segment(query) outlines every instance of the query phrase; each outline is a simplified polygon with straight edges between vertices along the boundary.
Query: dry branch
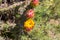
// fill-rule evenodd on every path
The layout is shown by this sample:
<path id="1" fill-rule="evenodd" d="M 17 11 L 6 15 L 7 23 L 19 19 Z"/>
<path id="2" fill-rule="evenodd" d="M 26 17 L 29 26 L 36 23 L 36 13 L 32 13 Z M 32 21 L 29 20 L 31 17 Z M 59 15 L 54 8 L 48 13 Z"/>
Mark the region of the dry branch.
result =
<path id="1" fill-rule="evenodd" d="M 19 2 L 17 3 L 16 3 L 8 7 L 0 9 L 0 11 L 2 11 L 12 9 L 23 4 L 25 2 Z"/>

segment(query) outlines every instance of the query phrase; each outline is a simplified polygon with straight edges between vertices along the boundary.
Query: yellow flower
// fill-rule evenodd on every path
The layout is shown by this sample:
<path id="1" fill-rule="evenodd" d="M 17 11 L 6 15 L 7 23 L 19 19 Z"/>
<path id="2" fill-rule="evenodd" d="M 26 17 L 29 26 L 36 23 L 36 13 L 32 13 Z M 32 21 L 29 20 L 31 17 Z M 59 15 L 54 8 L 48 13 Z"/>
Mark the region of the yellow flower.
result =
<path id="1" fill-rule="evenodd" d="M 34 21 L 31 19 L 29 19 L 25 21 L 24 24 L 24 28 L 28 29 L 31 28 L 31 30 L 34 26 Z"/>

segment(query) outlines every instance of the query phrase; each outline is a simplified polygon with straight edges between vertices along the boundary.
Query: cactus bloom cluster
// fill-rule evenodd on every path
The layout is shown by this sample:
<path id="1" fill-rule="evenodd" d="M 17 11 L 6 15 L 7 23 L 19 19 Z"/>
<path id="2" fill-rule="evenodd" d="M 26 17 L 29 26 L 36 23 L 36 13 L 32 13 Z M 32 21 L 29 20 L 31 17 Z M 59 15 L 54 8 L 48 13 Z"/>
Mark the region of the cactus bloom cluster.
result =
<path id="1" fill-rule="evenodd" d="M 25 21 L 24 24 L 25 31 L 31 31 L 33 28 L 35 23 L 34 22 L 32 18 L 36 15 L 35 14 L 34 9 L 30 9 L 26 11 L 26 17 L 29 19 Z M 39 4 L 39 0 L 32 0 L 31 4 L 34 6 L 40 5 Z"/>

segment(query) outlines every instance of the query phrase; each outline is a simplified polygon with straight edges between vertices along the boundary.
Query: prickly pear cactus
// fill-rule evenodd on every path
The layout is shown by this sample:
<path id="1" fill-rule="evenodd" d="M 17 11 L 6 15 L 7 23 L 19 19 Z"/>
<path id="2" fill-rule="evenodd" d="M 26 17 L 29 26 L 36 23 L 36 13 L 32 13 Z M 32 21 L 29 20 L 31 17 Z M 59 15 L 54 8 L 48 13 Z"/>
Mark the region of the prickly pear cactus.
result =
<path id="1" fill-rule="evenodd" d="M 17 30 L 16 31 L 15 33 L 12 33 L 13 34 L 15 35 L 15 33 L 18 33 L 18 34 L 20 33 L 21 34 L 22 33 L 22 23 L 23 23 L 23 19 L 25 20 L 24 16 L 23 15 L 24 15 L 24 13 L 26 11 L 26 9 L 30 4 L 31 1 L 28 1 L 28 0 L 0 0 L 0 32 L 1 34 L 0 35 L 7 36 L 8 34 L 11 34 L 11 32 L 13 32 L 12 30 L 14 30 L 15 31 L 15 29 L 18 29 L 19 31 L 17 32 Z M 9 40 L 6 36 L 5 40 Z M 16 28 L 17 25 L 18 27 Z M 13 36 L 15 38 L 15 36 Z M 15 40 L 17 40 L 16 38 Z M 21 25 L 20 22 L 21 22 Z M 10 31 L 12 31 L 10 32 Z M 23 19 L 22 18 L 23 18 Z M 22 21 L 22 22 L 21 21 Z M 21 32 L 20 31 L 21 31 Z M 19 33 L 18 32 L 19 32 Z M 6 34 L 7 34 L 7 35 Z M 9 37 L 10 37 L 10 36 Z"/>

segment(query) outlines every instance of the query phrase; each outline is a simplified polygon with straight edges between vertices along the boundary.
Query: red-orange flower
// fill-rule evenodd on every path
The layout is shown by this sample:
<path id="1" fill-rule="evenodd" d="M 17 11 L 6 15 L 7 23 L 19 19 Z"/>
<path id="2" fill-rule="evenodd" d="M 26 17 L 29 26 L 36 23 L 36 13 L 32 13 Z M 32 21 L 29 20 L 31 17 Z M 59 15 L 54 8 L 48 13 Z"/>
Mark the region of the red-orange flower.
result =
<path id="1" fill-rule="evenodd" d="M 29 18 L 33 18 L 34 16 L 34 11 L 35 10 L 31 9 L 26 12 L 26 16 Z"/>
<path id="2" fill-rule="evenodd" d="M 39 0 L 32 0 L 32 4 L 30 5 L 37 6 L 39 5 Z"/>

